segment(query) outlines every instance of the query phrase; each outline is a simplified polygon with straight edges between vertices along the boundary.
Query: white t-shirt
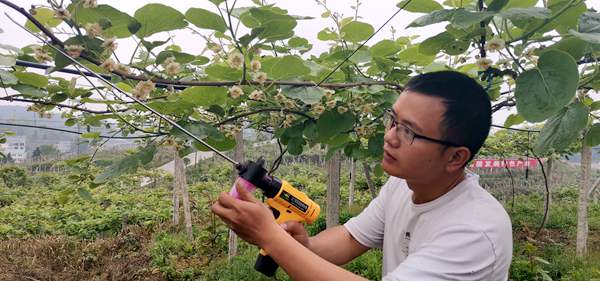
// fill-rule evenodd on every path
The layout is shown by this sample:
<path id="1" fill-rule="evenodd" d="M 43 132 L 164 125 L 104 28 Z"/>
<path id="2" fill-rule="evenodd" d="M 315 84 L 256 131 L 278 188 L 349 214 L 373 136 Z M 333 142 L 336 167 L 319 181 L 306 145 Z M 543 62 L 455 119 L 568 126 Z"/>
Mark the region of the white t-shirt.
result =
<path id="1" fill-rule="evenodd" d="M 510 219 L 501 204 L 479 185 L 478 176 L 468 172 L 466 178 L 447 193 L 433 201 L 422 204 L 413 204 L 411 191 L 403 179 L 391 177 L 382 188 L 379 194 L 360 215 L 351 219 L 345 224 L 346 228 L 357 241 L 366 247 L 383 249 L 383 269 L 382 273 L 384 281 L 425 280 L 482 280 L 507 281 L 512 255 L 512 228 Z"/>

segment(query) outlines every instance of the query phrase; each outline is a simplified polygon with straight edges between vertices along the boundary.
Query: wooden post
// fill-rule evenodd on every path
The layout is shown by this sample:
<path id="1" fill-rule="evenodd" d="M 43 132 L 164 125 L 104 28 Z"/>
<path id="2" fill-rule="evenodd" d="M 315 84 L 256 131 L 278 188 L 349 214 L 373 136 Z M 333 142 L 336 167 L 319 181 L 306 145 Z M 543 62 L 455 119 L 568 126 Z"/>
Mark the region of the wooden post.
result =
<path id="1" fill-rule="evenodd" d="M 340 154 L 338 150 L 327 162 L 327 168 L 329 176 L 328 178 L 327 197 L 327 201 L 326 228 L 330 228 L 339 225 L 340 203 L 340 172 L 341 168 L 340 161 Z"/>

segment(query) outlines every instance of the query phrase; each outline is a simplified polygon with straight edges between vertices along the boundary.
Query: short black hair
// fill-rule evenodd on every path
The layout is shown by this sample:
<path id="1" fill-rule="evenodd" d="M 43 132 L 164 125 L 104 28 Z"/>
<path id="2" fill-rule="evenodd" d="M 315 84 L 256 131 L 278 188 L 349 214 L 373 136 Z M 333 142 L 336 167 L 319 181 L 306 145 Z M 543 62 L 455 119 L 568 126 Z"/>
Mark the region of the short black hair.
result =
<path id="1" fill-rule="evenodd" d="M 491 125 L 492 116 L 490 99 L 487 93 L 481 85 L 474 79 L 462 73 L 454 71 L 437 71 L 418 75 L 410 79 L 403 89 L 409 91 L 443 99 L 446 108 L 440 128 L 444 140 L 465 146 L 470 150 L 471 156 L 467 163 L 472 160 L 483 144 L 489 133 Z"/>

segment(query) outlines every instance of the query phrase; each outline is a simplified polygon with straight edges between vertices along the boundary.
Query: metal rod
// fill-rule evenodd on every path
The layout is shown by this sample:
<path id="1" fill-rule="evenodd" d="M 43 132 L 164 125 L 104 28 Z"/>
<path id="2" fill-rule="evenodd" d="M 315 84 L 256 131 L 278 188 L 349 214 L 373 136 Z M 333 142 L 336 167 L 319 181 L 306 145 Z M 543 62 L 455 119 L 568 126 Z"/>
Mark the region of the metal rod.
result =
<path id="1" fill-rule="evenodd" d="M 79 62 L 68 54 L 59 48 L 49 43 L 44 39 L 38 35 L 28 30 L 13 19 L 6 13 L 4 14 L 14 23 L 41 41 L 60 53 L 66 57 L 72 62 L 87 71 L 94 77 L 109 85 L 127 97 L 151 112 L 171 125 L 208 148 L 236 166 L 240 166 L 238 162 L 232 159 L 193 134 L 174 121 L 148 106 L 148 105 L 122 90 L 110 81 L 99 74 L 91 70 L 87 67 Z"/>

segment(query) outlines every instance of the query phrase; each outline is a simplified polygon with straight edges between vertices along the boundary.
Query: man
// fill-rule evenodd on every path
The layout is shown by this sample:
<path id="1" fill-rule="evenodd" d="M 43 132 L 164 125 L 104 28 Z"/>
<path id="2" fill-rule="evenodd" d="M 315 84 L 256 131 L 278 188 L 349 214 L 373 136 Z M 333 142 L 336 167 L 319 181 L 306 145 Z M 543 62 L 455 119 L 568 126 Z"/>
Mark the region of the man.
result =
<path id="1" fill-rule="evenodd" d="M 262 248 L 295 280 L 365 280 L 338 266 L 348 262 L 372 248 L 383 248 L 383 280 L 507 280 L 512 253 L 512 231 L 510 219 L 501 205 L 479 185 L 477 175 L 465 171 L 465 167 L 478 151 L 488 134 L 491 123 L 491 104 L 486 92 L 476 81 L 458 72 L 442 71 L 419 75 L 410 80 L 385 118 L 386 129 L 382 167 L 391 176 L 378 195 L 360 215 L 350 220 L 344 225 L 328 229 L 310 238 L 300 223 L 289 222 L 281 226 L 276 224 L 270 211 L 249 193 L 239 187 L 241 201 L 223 193 L 212 208 L 241 238 Z"/>

